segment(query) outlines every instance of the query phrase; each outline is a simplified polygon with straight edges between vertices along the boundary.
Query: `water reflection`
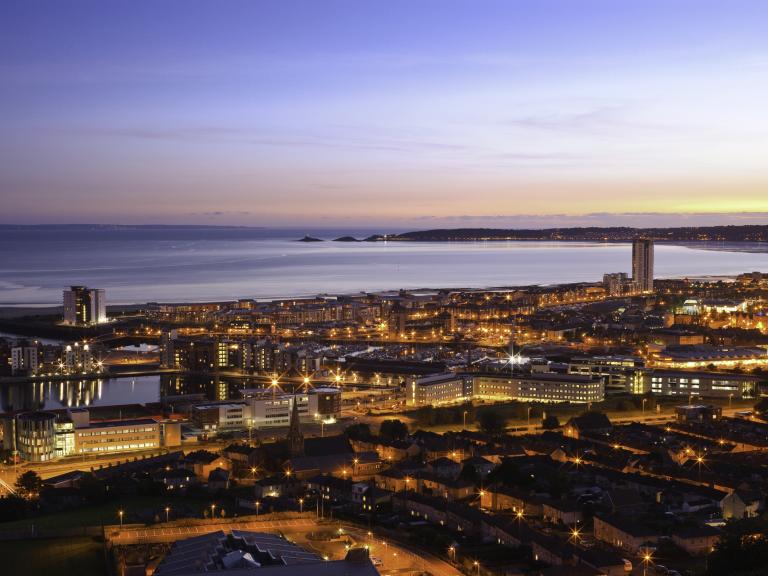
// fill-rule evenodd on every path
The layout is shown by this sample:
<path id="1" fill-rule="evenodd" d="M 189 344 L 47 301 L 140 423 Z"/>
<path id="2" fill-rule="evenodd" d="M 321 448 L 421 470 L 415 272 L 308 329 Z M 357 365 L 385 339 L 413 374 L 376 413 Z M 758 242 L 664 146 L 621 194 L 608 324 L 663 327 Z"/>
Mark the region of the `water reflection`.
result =
<path id="1" fill-rule="evenodd" d="M 34 410 L 59 410 L 68 408 L 110 406 L 157 403 L 162 399 L 170 403 L 180 400 L 225 400 L 239 397 L 239 392 L 242 388 L 264 385 L 256 380 L 229 380 L 215 376 L 207 377 L 193 377 L 177 375 L 156 375 L 131 378 L 127 377 L 85 380 L 48 381 L 29 383 L 0 385 L 0 412 L 10 412 Z"/>

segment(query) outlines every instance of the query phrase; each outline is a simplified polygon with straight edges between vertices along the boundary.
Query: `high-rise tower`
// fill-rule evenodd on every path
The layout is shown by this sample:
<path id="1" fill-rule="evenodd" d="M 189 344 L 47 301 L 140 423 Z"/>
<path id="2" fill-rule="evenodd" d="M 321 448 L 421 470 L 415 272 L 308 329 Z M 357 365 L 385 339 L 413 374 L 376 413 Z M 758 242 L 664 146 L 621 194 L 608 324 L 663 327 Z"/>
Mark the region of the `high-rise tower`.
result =
<path id="1" fill-rule="evenodd" d="M 654 267 L 654 244 L 652 239 L 636 239 L 633 241 L 632 254 L 632 279 L 640 292 L 653 292 Z"/>
<path id="2" fill-rule="evenodd" d="M 99 324 L 107 322 L 105 293 L 104 289 L 90 289 L 84 286 L 71 286 L 70 289 L 63 292 L 63 299 L 64 321 L 66 324 L 77 325 L 88 325 Z"/>

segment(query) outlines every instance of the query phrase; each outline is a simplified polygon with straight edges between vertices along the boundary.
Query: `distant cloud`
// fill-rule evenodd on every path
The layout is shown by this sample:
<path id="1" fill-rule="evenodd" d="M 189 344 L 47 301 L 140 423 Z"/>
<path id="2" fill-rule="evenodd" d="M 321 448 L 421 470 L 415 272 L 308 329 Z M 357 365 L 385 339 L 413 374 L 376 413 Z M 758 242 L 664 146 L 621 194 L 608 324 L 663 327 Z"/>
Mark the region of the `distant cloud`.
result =
<path id="1" fill-rule="evenodd" d="M 250 215 L 253 213 L 249 211 L 206 211 L 204 212 L 191 212 L 186 215 L 191 216 L 222 217 L 241 216 Z"/>

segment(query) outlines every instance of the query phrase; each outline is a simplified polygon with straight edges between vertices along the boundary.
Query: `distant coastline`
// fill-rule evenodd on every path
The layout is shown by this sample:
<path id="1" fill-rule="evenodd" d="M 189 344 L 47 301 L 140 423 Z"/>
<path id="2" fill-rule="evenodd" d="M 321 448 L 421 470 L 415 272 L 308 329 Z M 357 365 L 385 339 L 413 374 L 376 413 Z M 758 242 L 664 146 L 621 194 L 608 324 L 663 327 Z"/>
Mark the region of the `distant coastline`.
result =
<path id="1" fill-rule="evenodd" d="M 437 229 L 409 232 L 386 236 L 386 241 L 428 241 L 432 242 L 445 241 L 556 241 L 626 242 L 642 236 L 664 242 L 768 242 L 768 225 L 724 226 L 657 228 L 608 227 L 582 227 L 535 229 L 460 228 L 454 229 Z"/>
<path id="2" fill-rule="evenodd" d="M 768 242 L 768 224 L 762 225 L 741 225 L 674 227 L 573 227 L 530 229 L 508 228 L 445 228 L 409 231 L 395 231 L 384 233 L 368 233 L 360 239 L 348 233 L 338 237 L 339 228 L 319 228 L 305 231 L 302 241 L 314 241 L 333 240 L 339 242 L 372 242 L 393 241 L 434 242 L 523 241 L 549 241 L 628 242 L 639 237 L 650 238 L 660 242 Z M 83 232 L 98 232 L 129 233 L 136 230 L 148 235 L 153 232 L 184 235 L 194 231 L 207 232 L 216 236 L 221 235 L 229 239 L 255 239 L 268 232 L 279 232 L 288 234 L 297 229 L 293 227 L 278 227 L 192 224 L 188 225 L 144 224 L 133 225 L 127 224 L 0 224 L 0 232 L 60 231 L 64 233 Z"/>

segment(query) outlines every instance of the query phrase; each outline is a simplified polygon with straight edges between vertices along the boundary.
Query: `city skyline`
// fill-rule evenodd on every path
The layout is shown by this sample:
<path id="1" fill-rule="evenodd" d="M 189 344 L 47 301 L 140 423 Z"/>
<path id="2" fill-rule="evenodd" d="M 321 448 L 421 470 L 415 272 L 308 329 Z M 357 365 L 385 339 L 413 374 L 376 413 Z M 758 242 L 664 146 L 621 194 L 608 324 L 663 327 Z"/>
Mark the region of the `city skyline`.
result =
<path id="1" fill-rule="evenodd" d="M 230 3 L 225 11 L 206 3 L 170 2 L 151 6 L 132 3 L 6 3 L 3 8 L 0 113 L 6 137 L 0 140 L 0 190 L 7 206 L 0 223 L 197 223 L 204 224 L 440 227 L 466 226 L 690 225 L 764 222 L 768 204 L 763 191 L 768 177 L 760 152 L 768 143 L 768 120 L 761 105 L 767 94 L 768 43 L 761 28 L 767 7 L 757 2 L 554 2 L 418 3 L 285 2 Z"/>

